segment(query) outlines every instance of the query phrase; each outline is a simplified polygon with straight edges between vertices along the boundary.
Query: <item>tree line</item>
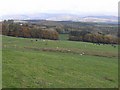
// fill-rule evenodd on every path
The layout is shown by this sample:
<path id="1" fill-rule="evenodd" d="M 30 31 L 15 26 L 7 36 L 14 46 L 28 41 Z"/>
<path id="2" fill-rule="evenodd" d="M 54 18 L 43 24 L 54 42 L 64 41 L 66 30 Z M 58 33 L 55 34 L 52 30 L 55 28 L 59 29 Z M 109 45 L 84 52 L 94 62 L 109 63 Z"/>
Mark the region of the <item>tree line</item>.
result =
<path id="1" fill-rule="evenodd" d="M 76 41 L 90 42 L 94 43 L 98 43 L 101 44 L 99 43 L 108 44 L 118 44 L 119 41 L 120 43 L 120 40 L 118 38 L 111 35 L 107 35 L 99 32 L 97 33 L 92 33 L 88 31 L 71 31 L 69 34 L 69 40 Z"/>
<path id="2" fill-rule="evenodd" d="M 59 36 L 57 31 L 53 29 L 48 29 L 50 28 L 46 29 L 48 28 L 43 29 L 39 28 L 35 28 L 34 26 L 29 26 L 29 24 L 25 23 L 15 23 L 11 20 L 7 20 L 9 21 L 4 21 L 2 24 L 2 34 L 4 35 L 18 37 L 30 38 L 34 38 L 49 39 L 55 40 L 59 39 Z"/>
<path id="3" fill-rule="evenodd" d="M 48 39 L 54 40 L 58 40 L 59 38 L 59 33 L 64 33 L 66 32 L 69 33 L 69 40 L 76 41 L 90 42 L 95 43 L 111 44 L 118 44 L 119 41 L 120 43 L 120 39 L 118 39 L 118 37 L 112 35 L 108 33 L 108 34 L 101 32 L 98 31 L 100 30 L 94 32 L 90 30 L 86 29 L 76 30 L 78 31 L 74 30 L 68 31 L 70 30 L 65 29 L 67 31 L 63 31 L 65 30 L 63 28 L 59 27 L 58 26 L 53 28 L 54 27 L 47 27 L 43 25 L 41 27 L 41 25 L 26 23 L 15 23 L 13 22 L 15 21 L 11 20 L 6 21 L 6 20 L 2 22 L 2 34 L 4 35 L 17 37 L 32 38 Z M 119 37 L 119 34 L 118 35 Z"/>

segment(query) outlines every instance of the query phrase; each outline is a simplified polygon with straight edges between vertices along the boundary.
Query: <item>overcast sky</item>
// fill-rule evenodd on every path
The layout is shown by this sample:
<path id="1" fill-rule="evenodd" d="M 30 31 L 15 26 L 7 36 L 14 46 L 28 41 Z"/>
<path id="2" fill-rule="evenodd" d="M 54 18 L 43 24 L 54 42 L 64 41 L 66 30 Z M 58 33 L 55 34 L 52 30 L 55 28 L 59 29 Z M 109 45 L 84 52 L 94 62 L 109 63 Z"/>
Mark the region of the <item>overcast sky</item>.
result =
<path id="1" fill-rule="evenodd" d="M 82 14 L 92 14 L 109 15 L 117 15 L 118 11 L 118 1 L 120 0 L 0 0 L 0 15 L 3 16 L 1 15 L 16 14 L 21 14 L 38 13 L 44 12 L 47 13 L 65 13 Z"/>

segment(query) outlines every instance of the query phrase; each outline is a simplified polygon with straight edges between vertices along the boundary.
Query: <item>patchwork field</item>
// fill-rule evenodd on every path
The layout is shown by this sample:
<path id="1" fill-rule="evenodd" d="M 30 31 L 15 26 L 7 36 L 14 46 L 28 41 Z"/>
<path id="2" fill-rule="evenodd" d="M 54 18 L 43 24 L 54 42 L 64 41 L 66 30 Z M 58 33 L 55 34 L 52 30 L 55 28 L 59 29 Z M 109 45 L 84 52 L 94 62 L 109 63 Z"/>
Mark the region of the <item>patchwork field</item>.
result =
<path id="1" fill-rule="evenodd" d="M 64 36 L 60 35 L 62 36 L 59 38 L 63 40 L 55 40 L 57 41 L 52 40 L 36 39 L 19 38 L 13 37 L 3 36 L 2 41 L 3 39 L 2 48 L 2 69 L 3 69 L 2 73 L 3 77 L 2 84 L 3 88 L 8 88 L 12 87 L 14 88 L 18 88 L 22 87 L 23 88 L 28 87 L 33 88 L 81 88 L 85 87 L 85 88 L 89 87 L 93 88 L 96 87 L 100 88 L 104 87 L 106 88 L 110 87 L 115 88 L 113 87 L 118 87 L 118 54 L 118 46 L 114 47 L 110 45 L 98 45 L 90 43 L 82 42 L 68 41 L 67 42 L 65 34 Z"/>

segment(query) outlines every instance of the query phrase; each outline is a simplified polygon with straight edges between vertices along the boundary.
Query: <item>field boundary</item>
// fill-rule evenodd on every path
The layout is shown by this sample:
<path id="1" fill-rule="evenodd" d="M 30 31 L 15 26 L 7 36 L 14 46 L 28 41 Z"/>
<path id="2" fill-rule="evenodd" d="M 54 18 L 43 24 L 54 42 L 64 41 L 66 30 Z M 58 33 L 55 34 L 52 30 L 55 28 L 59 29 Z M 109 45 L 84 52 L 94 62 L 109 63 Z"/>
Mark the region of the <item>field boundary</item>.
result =
<path id="1" fill-rule="evenodd" d="M 78 50 L 73 49 L 59 48 L 40 48 L 28 47 L 24 47 L 25 49 L 29 49 L 37 51 L 42 51 L 55 52 L 68 53 L 78 54 L 82 56 L 83 55 L 89 55 L 93 56 L 106 57 L 113 58 L 111 57 L 116 57 L 117 59 L 118 55 L 110 52 L 106 52 L 102 53 L 104 52 L 94 51 L 89 51 L 91 52 L 81 50 L 79 49 L 80 50 L 76 49 Z"/>

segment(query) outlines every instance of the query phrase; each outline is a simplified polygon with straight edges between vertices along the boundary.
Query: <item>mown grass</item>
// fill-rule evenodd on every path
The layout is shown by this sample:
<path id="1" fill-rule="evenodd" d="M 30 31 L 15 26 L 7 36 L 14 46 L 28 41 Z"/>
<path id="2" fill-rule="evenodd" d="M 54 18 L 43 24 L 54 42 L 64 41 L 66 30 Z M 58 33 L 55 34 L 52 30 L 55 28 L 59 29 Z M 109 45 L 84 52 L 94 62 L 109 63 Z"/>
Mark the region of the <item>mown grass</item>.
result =
<path id="1" fill-rule="evenodd" d="M 3 36 L 3 57 L 2 61 L 3 67 L 3 84 L 2 82 L 3 87 L 10 87 L 17 88 L 24 87 L 22 88 L 29 87 L 34 88 L 32 87 L 40 88 L 44 87 L 51 88 L 75 88 L 80 87 L 78 88 L 87 87 L 92 87 L 92 88 L 96 87 L 100 88 L 105 87 L 113 87 L 113 88 L 118 86 L 118 67 L 117 50 L 118 46 L 115 48 L 110 45 L 93 45 L 92 43 L 78 42 L 68 41 L 64 41 L 40 40 L 23 38 L 19 38 Z M 43 48 L 61 49 L 63 48 L 69 50 L 74 50 L 79 53 L 75 53 L 71 52 L 71 53 L 67 52 L 49 51 L 45 51 L 40 49 L 45 49 Z M 94 51 L 95 52 L 104 53 L 108 54 L 108 55 L 104 57 L 102 56 L 93 56 L 96 54 L 86 55 L 88 54 L 82 55 L 80 55 L 79 49 L 83 51 L 81 52 L 85 52 L 85 51 L 89 52 L 89 53 Z M 116 55 L 115 57 L 107 57 L 110 55 L 107 53 L 110 53 Z"/>

